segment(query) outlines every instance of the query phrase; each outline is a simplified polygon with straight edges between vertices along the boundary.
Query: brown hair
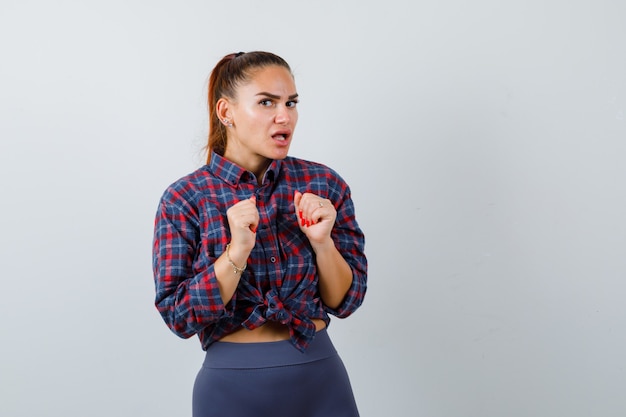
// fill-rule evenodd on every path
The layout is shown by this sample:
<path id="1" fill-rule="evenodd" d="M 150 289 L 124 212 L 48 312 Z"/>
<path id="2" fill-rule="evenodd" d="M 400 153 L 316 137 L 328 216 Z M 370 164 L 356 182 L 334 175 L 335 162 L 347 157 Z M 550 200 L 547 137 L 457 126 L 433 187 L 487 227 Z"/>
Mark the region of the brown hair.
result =
<path id="1" fill-rule="evenodd" d="M 209 128 L 207 151 L 207 163 L 210 163 L 211 151 L 215 151 L 217 154 L 224 155 L 227 139 L 226 128 L 220 121 L 216 112 L 216 105 L 218 100 L 223 97 L 235 99 L 237 87 L 251 78 L 257 70 L 269 66 L 276 65 L 284 67 L 291 72 L 289 65 L 284 59 L 272 53 L 260 51 L 246 53 L 242 52 L 226 55 L 218 62 L 212 71 L 209 79 L 208 90 Z"/>

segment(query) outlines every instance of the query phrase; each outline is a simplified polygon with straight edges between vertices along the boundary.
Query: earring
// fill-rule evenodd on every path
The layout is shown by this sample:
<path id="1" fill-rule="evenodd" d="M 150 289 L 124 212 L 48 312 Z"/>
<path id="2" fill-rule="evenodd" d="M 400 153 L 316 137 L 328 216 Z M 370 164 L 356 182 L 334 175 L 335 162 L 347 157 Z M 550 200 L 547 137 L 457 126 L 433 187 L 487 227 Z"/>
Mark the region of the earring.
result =
<path id="1" fill-rule="evenodd" d="M 223 125 L 225 125 L 230 128 L 231 127 L 233 127 L 232 123 L 227 119 L 225 119 L 221 121 L 225 124 Z"/>

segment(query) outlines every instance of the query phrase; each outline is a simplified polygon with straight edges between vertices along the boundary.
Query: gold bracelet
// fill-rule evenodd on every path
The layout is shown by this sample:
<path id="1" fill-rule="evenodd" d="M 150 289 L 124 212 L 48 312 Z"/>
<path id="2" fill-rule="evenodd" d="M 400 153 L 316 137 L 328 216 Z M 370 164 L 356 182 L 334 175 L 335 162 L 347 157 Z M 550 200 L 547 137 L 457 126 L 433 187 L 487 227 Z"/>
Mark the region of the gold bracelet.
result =
<path id="1" fill-rule="evenodd" d="M 231 259 L 229 255 L 229 251 L 230 243 L 226 245 L 226 253 L 227 259 L 230 265 L 232 266 L 234 274 L 243 273 L 245 270 L 247 266 L 247 264 L 246 264 L 241 268 L 237 267 Z"/>

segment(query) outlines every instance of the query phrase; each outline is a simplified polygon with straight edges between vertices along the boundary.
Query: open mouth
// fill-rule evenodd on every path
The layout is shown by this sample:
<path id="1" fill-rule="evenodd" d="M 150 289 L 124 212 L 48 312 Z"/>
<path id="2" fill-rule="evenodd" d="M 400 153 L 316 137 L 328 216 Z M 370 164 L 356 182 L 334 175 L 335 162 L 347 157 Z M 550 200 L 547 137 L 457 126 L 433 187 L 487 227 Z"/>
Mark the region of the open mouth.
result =
<path id="1" fill-rule="evenodd" d="M 279 141 L 286 141 L 288 138 L 288 133 L 284 132 L 279 132 L 273 135 L 272 134 L 272 138 Z"/>

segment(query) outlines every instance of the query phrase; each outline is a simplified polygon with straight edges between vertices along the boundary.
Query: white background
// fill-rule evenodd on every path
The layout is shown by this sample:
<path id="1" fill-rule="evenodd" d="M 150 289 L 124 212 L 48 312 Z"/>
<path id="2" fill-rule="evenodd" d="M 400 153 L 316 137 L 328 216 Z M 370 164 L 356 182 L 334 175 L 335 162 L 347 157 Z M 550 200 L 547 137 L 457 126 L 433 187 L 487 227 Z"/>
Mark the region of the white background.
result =
<path id="1" fill-rule="evenodd" d="M 291 154 L 331 165 L 351 184 L 370 263 L 369 288 L 364 306 L 349 319 L 332 321 L 330 333 L 348 368 L 362 416 L 489 417 L 626 416 L 626 317 L 624 303 L 626 292 L 626 119 L 626 3 L 620 0 L 332 1 L 56 1 L 0 0 L 0 292 L 0 415 L 4 417 L 189 416 L 193 380 L 204 356 L 196 339 L 182 340 L 170 333 L 154 309 L 151 264 L 152 225 L 158 199 L 167 185 L 201 165 L 206 132 L 206 80 L 214 64 L 226 53 L 261 49 L 278 53 L 292 65 L 301 99 L 300 120 Z"/>

